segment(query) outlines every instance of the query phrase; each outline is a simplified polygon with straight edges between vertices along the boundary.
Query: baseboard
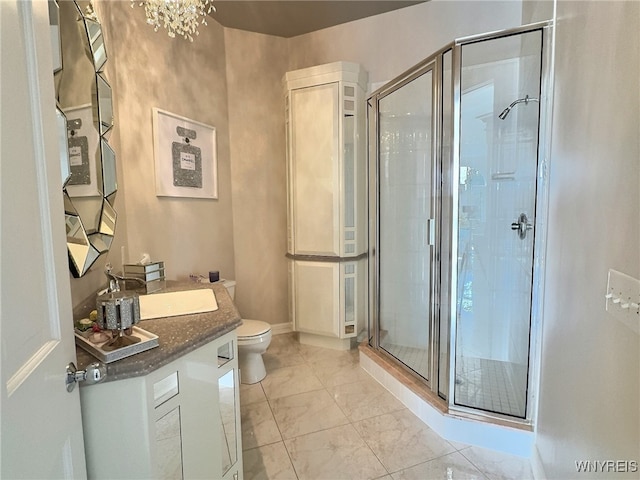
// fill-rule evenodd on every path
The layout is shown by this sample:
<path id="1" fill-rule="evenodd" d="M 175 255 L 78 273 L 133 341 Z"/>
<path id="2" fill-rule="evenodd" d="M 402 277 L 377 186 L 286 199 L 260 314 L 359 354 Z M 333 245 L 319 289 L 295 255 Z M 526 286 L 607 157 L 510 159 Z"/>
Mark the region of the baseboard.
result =
<path id="1" fill-rule="evenodd" d="M 285 323 L 273 324 L 271 325 L 272 335 L 277 335 L 282 334 L 289 333 L 293 331 L 292 324 L 292 322 L 283 322 Z"/>
<path id="2" fill-rule="evenodd" d="M 318 347 L 344 351 L 352 349 L 355 344 L 355 338 L 350 338 L 342 339 L 328 336 L 311 334 L 303 332 L 298 332 L 298 339 L 299 343 Z"/>

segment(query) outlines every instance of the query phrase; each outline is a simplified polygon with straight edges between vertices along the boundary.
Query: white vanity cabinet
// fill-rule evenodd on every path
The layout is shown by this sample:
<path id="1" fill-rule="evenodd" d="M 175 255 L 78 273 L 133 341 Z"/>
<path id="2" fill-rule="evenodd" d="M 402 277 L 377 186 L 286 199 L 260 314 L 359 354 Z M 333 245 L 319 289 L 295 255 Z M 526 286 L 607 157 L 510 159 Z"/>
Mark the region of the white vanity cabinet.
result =
<path id="1" fill-rule="evenodd" d="M 119 479 L 243 479 L 243 473 L 239 403 L 239 386 L 236 333 L 232 331 L 145 375 L 81 388 L 81 400 L 88 474 L 90 478 Z"/>
<path id="2" fill-rule="evenodd" d="M 336 348 L 349 348 L 350 340 L 364 328 L 366 279 L 365 258 L 367 250 L 366 210 L 365 99 L 367 74 L 359 65 L 347 62 L 337 62 L 290 72 L 285 75 L 286 93 L 288 215 L 289 300 L 291 316 L 295 330 L 301 333 L 299 341 Z"/>

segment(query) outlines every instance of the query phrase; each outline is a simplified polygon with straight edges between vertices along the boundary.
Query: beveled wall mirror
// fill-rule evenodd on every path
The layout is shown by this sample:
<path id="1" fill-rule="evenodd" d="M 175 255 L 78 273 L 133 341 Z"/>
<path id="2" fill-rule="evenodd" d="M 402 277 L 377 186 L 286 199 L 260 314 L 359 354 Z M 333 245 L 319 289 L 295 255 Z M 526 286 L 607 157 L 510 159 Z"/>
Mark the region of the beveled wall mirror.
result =
<path id="1" fill-rule="evenodd" d="M 114 236 L 117 216 L 113 206 L 117 189 L 115 154 L 108 142 L 108 137 L 113 125 L 113 113 L 111 89 L 102 72 L 108 59 L 101 27 L 90 1 L 50 1 L 50 19 L 54 56 L 54 73 L 58 109 L 57 114 L 59 134 L 64 140 L 61 144 L 62 183 L 64 198 L 68 253 L 71 272 L 76 278 L 84 275 L 101 255 L 109 251 Z"/>

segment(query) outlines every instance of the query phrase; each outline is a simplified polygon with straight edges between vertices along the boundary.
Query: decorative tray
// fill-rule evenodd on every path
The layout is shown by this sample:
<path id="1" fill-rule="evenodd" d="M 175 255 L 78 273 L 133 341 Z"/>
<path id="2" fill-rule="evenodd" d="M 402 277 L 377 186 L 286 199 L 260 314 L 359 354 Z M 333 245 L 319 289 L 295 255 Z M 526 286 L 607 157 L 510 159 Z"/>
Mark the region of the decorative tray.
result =
<path id="1" fill-rule="evenodd" d="M 158 346 L 158 336 L 138 327 L 132 326 L 132 336 L 140 338 L 140 342 L 111 351 L 102 350 L 101 346 L 107 342 L 97 343 L 91 342 L 76 331 L 75 334 L 76 344 L 81 348 L 105 363 L 109 363 L 150 349 Z"/>

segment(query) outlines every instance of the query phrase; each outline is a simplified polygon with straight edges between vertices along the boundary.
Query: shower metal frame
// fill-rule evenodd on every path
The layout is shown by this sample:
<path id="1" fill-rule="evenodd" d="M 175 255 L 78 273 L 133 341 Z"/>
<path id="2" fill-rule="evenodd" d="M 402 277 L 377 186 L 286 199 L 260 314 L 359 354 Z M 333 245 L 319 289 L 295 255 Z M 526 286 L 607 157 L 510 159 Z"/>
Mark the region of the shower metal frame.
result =
<path id="1" fill-rule="evenodd" d="M 508 29 L 456 39 L 372 93 L 367 98 L 368 136 L 375 134 L 375 142 L 368 138 L 369 210 L 369 344 L 381 354 L 406 371 L 432 391 L 452 413 L 481 420 L 498 421 L 516 426 L 534 425 L 537 408 L 541 345 L 544 270 L 546 261 L 546 246 L 549 190 L 548 181 L 553 83 L 553 45 L 555 33 L 552 21 L 544 21 Z M 540 30 L 542 36 L 538 132 L 536 213 L 535 218 L 532 290 L 529 343 L 529 359 L 525 419 L 454 404 L 456 340 L 457 326 L 457 294 L 458 208 L 460 155 L 461 52 L 463 45 L 528 33 Z M 432 153 L 431 218 L 435 219 L 435 240 L 431 253 L 430 291 L 429 324 L 429 379 L 424 378 L 380 347 L 379 300 L 379 231 L 380 217 L 378 204 L 380 160 L 378 110 L 378 101 L 432 69 Z M 452 55 L 451 69 L 451 133 L 450 158 L 443 158 L 443 57 L 450 50 Z M 439 343 L 441 327 L 447 328 L 448 360 L 443 366 L 439 364 L 440 352 Z M 440 393 L 439 368 L 447 368 L 446 397 Z M 447 244 L 443 244 L 443 229 L 447 229 L 450 238 Z M 449 216 L 448 222 L 444 221 L 445 215 Z"/>

